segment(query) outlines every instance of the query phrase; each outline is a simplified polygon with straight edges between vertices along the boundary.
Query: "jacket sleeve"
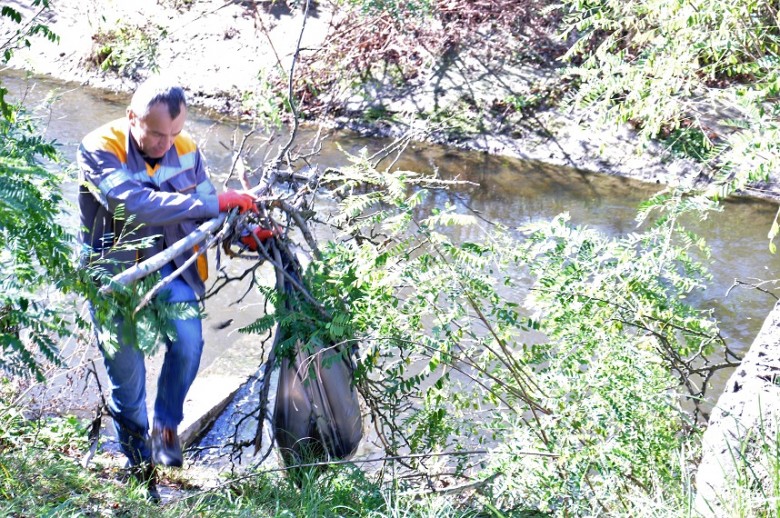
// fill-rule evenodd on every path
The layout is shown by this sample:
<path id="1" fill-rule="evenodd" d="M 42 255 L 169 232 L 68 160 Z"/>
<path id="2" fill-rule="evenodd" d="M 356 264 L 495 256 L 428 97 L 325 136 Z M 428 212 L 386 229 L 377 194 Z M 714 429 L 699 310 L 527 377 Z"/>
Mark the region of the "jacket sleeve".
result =
<path id="1" fill-rule="evenodd" d="M 206 172 L 202 155 L 198 148 L 196 155 L 196 160 L 194 169 L 197 182 L 196 191 L 201 198 L 209 199 L 213 198 L 216 204 L 216 211 L 219 212 L 216 189 L 212 182 L 210 180 Z M 214 214 L 213 218 L 218 214 Z"/>
<path id="2" fill-rule="evenodd" d="M 120 206 L 124 206 L 125 216 L 134 216 L 136 223 L 165 225 L 186 220 L 203 220 L 216 217 L 219 212 L 216 191 L 206 175 L 199 151 L 196 162 L 196 176 L 200 182 L 194 191 L 185 193 L 175 192 L 161 192 L 132 178 L 123 166 L 117 155 L 108 149 L 89 150 L 82 142 L 77 155 L 79 167 L 90 189 L 102 205 L 115 215 Z"/>

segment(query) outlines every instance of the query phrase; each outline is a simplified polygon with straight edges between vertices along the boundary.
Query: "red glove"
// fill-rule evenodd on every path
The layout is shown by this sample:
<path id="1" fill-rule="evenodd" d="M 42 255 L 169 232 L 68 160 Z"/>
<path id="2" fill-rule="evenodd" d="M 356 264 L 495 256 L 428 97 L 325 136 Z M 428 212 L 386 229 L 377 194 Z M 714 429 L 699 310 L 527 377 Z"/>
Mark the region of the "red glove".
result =
<path id="1" fill-rule="evenodd" d="M 262 243 L 278 234 L 271 229 L 267 229 L 259 226 L 249 233 L 240 237 L 239 240 L 252 251 L 257 251 L 257 242 L 253 236 L 255 236 Z"/>
<path id="2" fill-rule="evenodd" d="M 256 197 L 244 191 L 229 190 L 218 195 L 219 212 L 226 212 L 234 208 L 238 208 L 240 214 L 250 210 L 257 213 L 257 208 L 255 204 Z"/>

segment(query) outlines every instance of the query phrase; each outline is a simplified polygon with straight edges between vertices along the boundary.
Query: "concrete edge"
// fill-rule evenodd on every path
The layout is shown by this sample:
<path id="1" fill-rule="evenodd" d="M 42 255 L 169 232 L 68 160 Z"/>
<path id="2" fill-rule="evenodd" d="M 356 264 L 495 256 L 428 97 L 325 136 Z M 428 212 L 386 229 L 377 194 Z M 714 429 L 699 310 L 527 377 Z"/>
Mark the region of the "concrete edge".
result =
<path id="1" fill-rule="evenodd" d="M 729 378 L 712 412 L 708 426 L 702 438 L 702 457 L 696 473 L 696 498 L 694 510 L 697 516 L 713 517 L 728 516 L 734 509 L 729 508 L 746 496 L 738 494 L 747 477 L 767 488 L 766 484 L 773 484 L 773 478 L 778 476 L 767 471 L 767 451 L 775 451 L 780 431 L 780 352 L 780 302 L 777 302 L 766 318 L 762 327 L 740 365 Z"/>
<path id="2" fill-rule="evenodd" d="M 207 374 L 198 376 L 191 387 L 184 405 L 184 419 L 179 427 L 178 433 L 183 446 L 191 444 L 197 440 L 202 434 L 220 415 L 232 400 L 242 385 L 249 380 L 250 376 Z"/>

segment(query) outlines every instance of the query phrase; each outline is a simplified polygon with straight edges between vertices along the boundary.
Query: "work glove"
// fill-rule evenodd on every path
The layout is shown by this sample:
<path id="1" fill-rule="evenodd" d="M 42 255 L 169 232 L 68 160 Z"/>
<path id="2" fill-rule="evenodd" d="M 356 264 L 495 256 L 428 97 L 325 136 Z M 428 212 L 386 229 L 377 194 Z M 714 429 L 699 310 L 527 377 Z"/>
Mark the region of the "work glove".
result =
<path id="1" fill-rule="evenodd" d="M 244 191 L 229 190 L 219 194 L 218 195 L 219 212 L 226 212 L 234 208 L 239 208 L 239 213 L 243 213 L 247 211 L 257 212 L 257 208 L 255 204 L 256 198 L 251 194 Z"/>
<path id="2" fill-rule="evenodd" d="M 278 235 L 279 232 L 258 226 L 249 231 L 244 233 L 239 239 L 250 251 L 257 251 L 257 242 L 264 243 L 269 239 Z M 258 240 L 256 241 L 254 237 Z"/>

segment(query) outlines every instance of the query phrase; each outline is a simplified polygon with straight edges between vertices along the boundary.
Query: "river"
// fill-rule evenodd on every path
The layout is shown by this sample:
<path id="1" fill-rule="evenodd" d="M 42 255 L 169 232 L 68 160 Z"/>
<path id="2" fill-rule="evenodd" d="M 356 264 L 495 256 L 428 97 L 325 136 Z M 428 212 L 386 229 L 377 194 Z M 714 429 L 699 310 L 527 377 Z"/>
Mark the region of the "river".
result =
<path id="1" fill-rule="evenodd" d="M 433 204 L 451 200 L 478 211 L 486 219 L 500 222 L 511 228 L 569 211 L 573 224 L 594 227 L 611 236 L 619 236 L 636 229 L 635 216 L 639 205 L 662 187 L 615 176 L 601 175 L 533 162 L 427 144 L 414 144 L 406 152 L 397 166 L 421 172 L 437 170 L 441 176 L 471 181 L 478 184 L 435 195 Z M 780 263 L 768 250 L 767 234 L 777 209 L 777 204 L 761 200 L 740 198 L 724 201 L 722 212 L 713 214 L 692 229 L 705 238 L 712 250 L 709 266 L 713 279 L 709 287 L 692 299 L 699 308 L 712 309 L 720 323 L 723 336 L 734 351 L 746 351 L 775 302 L 769 294 L 745 288 L 730 290 L 736 279 L 748 282 L 780 278 Z M 72 160 L 79 141 L 85 133 L 104 122 L 124 115 L 128 100 L 126 96 L 43 78 L 27 80 L 17 72 L 5 71 L 2 77 L 11 99 L 24 98 L 40 117 L 45 137 L 56 140 L 66 160 Z M 193 108 L 186 127 L 200 143 L 215 183 L 221 184 L 231 163 L 230 143 L 237 125 L 236 121 L 216 120 Z M 215 362 L 236 337 L 219 330 L 221 323 L 233 321 L 233 327 L 239 324 L 236 306 L 223 302 L 207 303 L 206 344 L 201 370 Z M 336 144 L 353 153 L 363 147 L 378 149 L 387 142 L 334 131 L 328 135 L 318 159 L 321 165 L 342 165 L 346 160 Z M 66 198 L 75 202 L 75 182 L 64 185 Z M 75 229 L 78 221 L 72 208 L 65 221 Z M 723 384 L 729 373 L 724 371 L 714 383 Z M 229 297 L 236 296 L 243 288 L 237 288 Z M 244 316 L 250 321 L 253 315 L 251 311 Z M 470 237 L 456 235 L 455 239 Z"/>

